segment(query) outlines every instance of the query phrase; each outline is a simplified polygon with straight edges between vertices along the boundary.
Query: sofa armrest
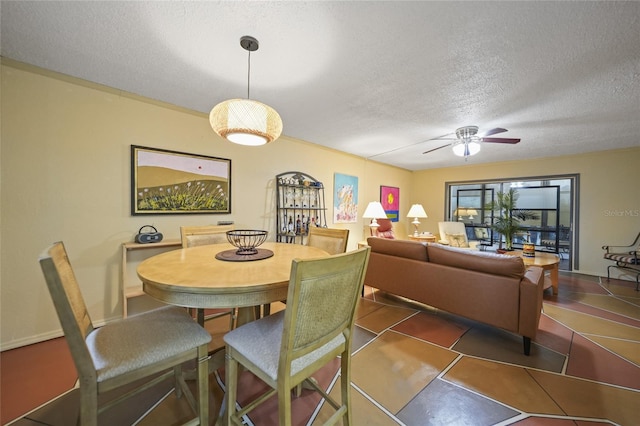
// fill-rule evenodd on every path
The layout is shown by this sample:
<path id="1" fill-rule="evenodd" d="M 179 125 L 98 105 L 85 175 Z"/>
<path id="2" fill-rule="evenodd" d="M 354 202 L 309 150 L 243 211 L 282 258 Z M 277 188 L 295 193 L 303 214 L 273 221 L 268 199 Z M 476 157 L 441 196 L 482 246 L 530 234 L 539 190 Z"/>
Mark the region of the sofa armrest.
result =
<path id="1" fill-rule="evenodd" d="M 520 308 L 519 329 L 518 333 L 525 337 L 534 338 L 537 332 L 542 309 L 544 285 L 544 271 L 541 267 L 533 266 L 529 266 L 526 270 L 523 278 L 520 283 Z"/>

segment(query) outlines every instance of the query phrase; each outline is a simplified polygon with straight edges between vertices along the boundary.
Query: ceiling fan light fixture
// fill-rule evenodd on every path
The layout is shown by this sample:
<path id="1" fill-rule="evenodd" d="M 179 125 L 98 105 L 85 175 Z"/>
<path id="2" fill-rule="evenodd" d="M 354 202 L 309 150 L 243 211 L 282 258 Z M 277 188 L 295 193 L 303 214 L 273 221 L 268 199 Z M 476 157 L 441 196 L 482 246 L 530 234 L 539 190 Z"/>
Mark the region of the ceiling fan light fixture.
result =
<path id="1" fill-rule="evenodd" d="M 247 99 L 232 99 L 221 102 L 212 109 L 209 115 L 209 120 L 212 128 L 218 135 L 234 143 L 249 146 L 257 146 L 269 143 L 280 137 L 283 127 L 281 117 L 273 108 L 265 104 L 250 99 L 250 56 L 252 51 L 256 51 L 259 46 L 258 40 L 250 36 L 243 36 L 240 40 L 241 47 L 248 51 Z"/>
<path id="2" fill-rule="evenodd" d="M 452 149 L 455 155 L 462 157 L 466 157 L 475 155 L 480 152 L 481 148 L 481 143 L 479 138 L 474 136 L 475 137 L 464 139 L 459 139 L 452 143 Z"/>
<path id="3" fill-rule="evenodd" d="M 482 144 L 487 143 L 492 143 L 515 144 L 519 143 L 521 139 L 509 138 L 504 138 L 486 137 L 486 135 L 493 135 L 505 132 L 508 129 L 500 128 L 496 128 L 490 129 L 485 132 L 483 137 L 478 136 L 478 126 L 466 126 L 458 128 L 455 132 L 456 138 L 452 143 L 431 149 L 422 153 L 425 154 L 450 146 L 456 156 L 464 157 L 466 162 L 468 157 L 479 153 L 481 149 Z M 448 134 L 441 137 L 429 140 L 452 140 Z"/>

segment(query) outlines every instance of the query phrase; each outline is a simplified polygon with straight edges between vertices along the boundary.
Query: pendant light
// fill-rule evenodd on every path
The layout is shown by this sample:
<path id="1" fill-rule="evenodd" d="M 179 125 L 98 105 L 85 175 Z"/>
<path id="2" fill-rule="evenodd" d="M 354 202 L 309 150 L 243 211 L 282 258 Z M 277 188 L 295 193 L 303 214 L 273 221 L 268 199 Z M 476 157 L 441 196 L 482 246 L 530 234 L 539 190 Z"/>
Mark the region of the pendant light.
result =
<path id="1" fill-rule="evenodd" d="M 248 53 L 247 99 L 232 99 L 224 101 L 213 108 L 209 116 L 210 123 L 214 131 L 220 136 L 234 143 L 252 146 L 264 145 L 275 140 L 281 135 L 283 126 L 280 116 L 274 109 L 267 105 L 250 99 L 250 56 L 252 51 L 256 51 L 259 46 L 258 40 L 250 36 L 242 36 L 239 43 Z"/>

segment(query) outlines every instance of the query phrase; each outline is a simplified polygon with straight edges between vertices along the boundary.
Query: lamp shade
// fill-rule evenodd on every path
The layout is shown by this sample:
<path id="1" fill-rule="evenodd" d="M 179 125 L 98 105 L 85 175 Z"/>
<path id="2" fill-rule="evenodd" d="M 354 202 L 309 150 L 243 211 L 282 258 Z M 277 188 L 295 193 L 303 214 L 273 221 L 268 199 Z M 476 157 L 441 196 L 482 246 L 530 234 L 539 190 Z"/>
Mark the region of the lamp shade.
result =
<path id="1" fill-rule="evenodd" d="M 380 218 L 387 218 L 386 212 L 384 210 L 381 203 L 376 201 L 374 201 L 369 203 L 363 215 L 363 218 L 371 218 L 375 219 Z"/>
<path id="2" fill-rule="evenodd" d="M 422 205 L 420 204 L 413 204 L 410 209 L 407 215 L 407 217 L 420 218 L 426 218 L 428 217 Z"/>
<path id="3" fill-rule="evenodd" d="M 210 123 L 214 131 L 220 136 L 238 144 L 253 146 L 262 145 L 274 141 L 281 135 L 283 126 L 279 114 L 272 108 L 262 103 L 248 99 L 232 99 L 221 102 L 212 109 L 209 116 Z"/>

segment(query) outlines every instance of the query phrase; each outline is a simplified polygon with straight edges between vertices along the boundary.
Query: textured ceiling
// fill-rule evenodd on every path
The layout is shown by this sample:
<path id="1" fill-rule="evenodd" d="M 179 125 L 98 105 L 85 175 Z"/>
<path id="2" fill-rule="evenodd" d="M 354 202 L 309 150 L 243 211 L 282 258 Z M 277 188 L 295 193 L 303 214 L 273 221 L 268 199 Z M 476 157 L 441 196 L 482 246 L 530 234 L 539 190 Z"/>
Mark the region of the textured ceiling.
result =
<path id="1" fill-rule="evenodd" d="M 500 126 L 510 130 L 495 137 L 521 138 L 518 145 L 484 144 L 481 153 L 468 159 L 468 164 L 531 158 L 640 146 L 640 2 L 496 2 L 421 2 L 347 1 L 281 2 L 81 1 L 61 2 L 1 1 L 1 56 L 206 113 L 221 100 L 246 96 L 247 54 L 239 45 L 240 36 L 251 35 L 260 41 L 260 49 L 251 55 L 251 97 L 274 107 L 282 117 L 286 135 L 411 170 L 466 164 L 447 147 L 425 155 L 421 153 L 447 143 L 430 139 L 447 134 L 464 125 L 478 125 L 481 130 Z"/>

